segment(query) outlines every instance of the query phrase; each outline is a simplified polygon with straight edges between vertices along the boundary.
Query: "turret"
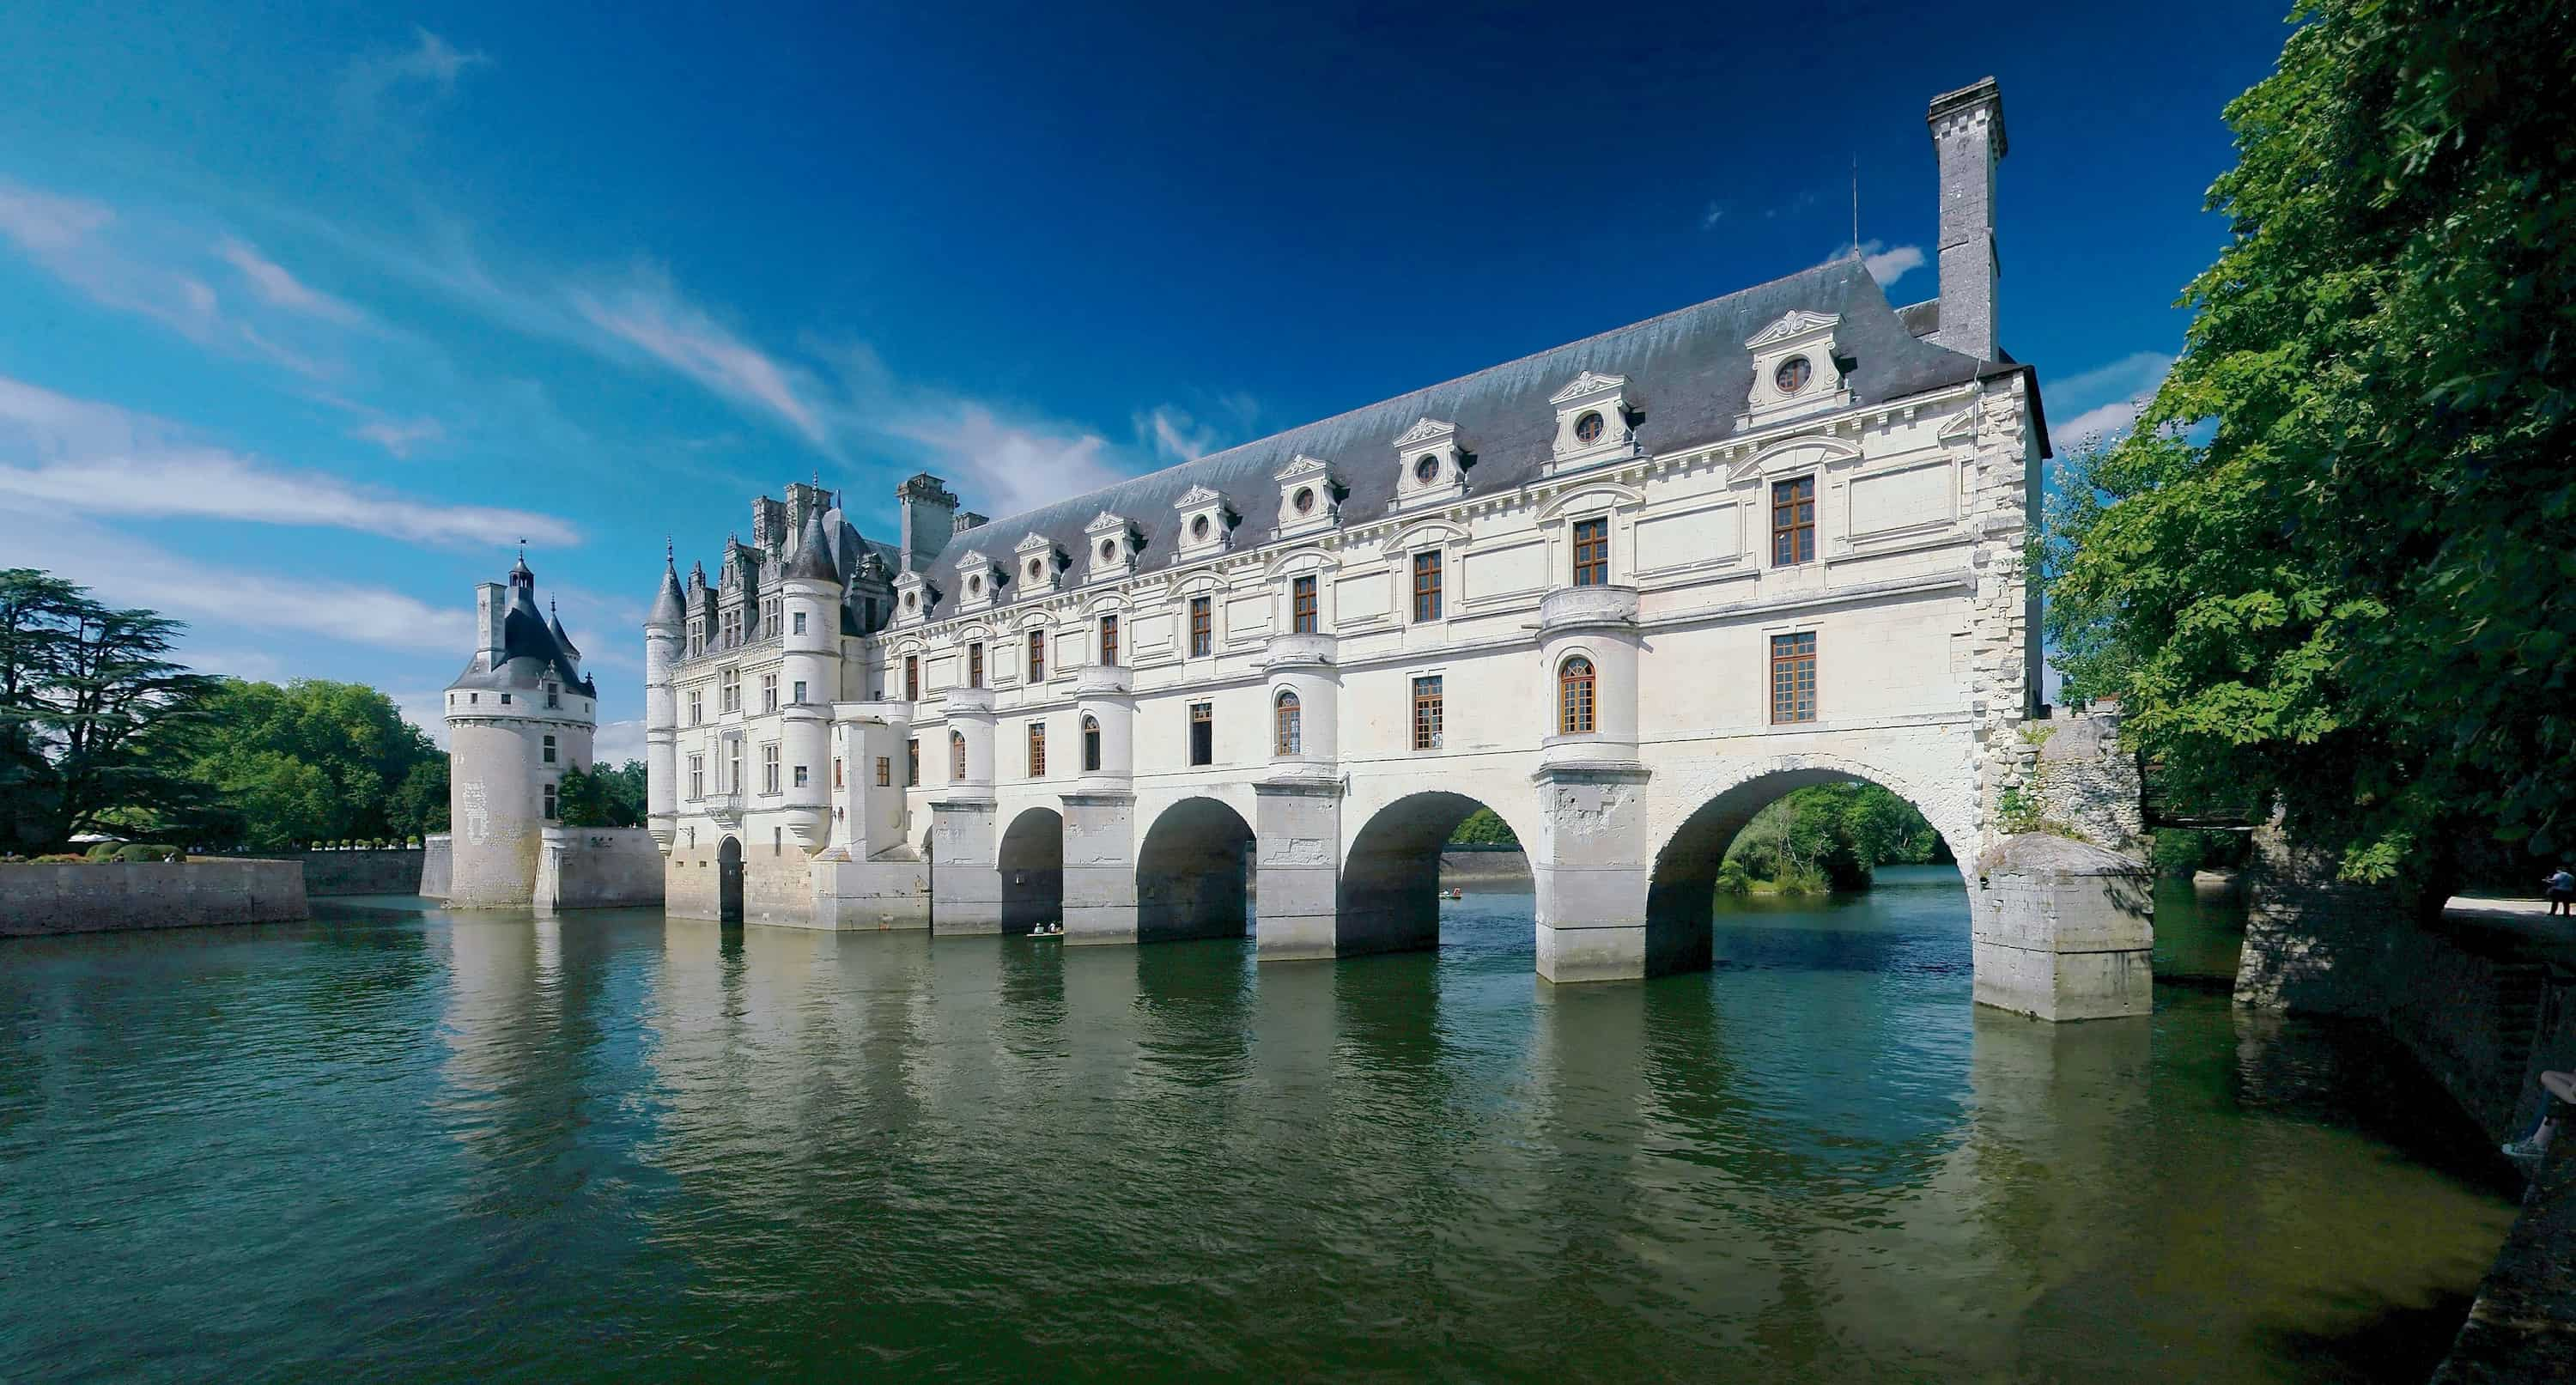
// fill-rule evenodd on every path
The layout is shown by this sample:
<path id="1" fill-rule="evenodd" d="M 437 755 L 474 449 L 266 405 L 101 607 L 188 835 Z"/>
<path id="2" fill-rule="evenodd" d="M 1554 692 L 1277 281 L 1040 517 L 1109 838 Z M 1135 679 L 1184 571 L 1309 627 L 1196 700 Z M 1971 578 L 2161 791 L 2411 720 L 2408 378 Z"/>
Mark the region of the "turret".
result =
<path id="1" fill-rule="evenodd" d="M 667 853 L 677 835 L 677 697 L 674 678 L 682 650 L 687 615 L 684 596 L 667 539 L 665 572 L 645 623 L 645 656 L 648 826 L 657 844 Z"/>
<path id="2" fill-rule="evenodd" d="M 578 668 L 578 654 L 560 622 L 539 610 L 533 573 L 522 556 L 502 583 L 477 585 L 477 649 L 445 693 L 444 715 L 449 730 L 452 840 L 449 904 L 455 908 L 528 907 L 534 898 L 542 830 L 559 820 L 557 790 L 566 768 L 590 768 L 596 717 L 596 687 Z"/>
<path id="3" fill-rule="evenodd" d="M 804 527 L 781 565 L 782 712 L 781 753 L 786 768 L 781 786 L 790 828 L 808 851 L 821 850 L 830 840 L 828 784 L 831 704 L 839 699 L 841 578 L 827 538 L 820 507 L 810 509 Z"/>

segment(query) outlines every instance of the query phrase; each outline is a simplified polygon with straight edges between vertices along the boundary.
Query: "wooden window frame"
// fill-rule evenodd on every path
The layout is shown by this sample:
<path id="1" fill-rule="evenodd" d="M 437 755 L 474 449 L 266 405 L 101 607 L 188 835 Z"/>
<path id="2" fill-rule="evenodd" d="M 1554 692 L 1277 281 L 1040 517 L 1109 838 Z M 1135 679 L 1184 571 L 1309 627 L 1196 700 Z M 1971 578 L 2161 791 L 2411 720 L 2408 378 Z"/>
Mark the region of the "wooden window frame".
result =
<path id="1" fill-rule="evenodd" d="M 1432 549 L 1415 553 L 1412 558 L 1413 596 L 1413 622 L 1418 623 L 1436 622 L 1443 618 L 1443 602 L 1442 589 L 1443 563 L 1441 550 Z"/>
<path id="2" fill-rule="evenodd" d="M 1028 673 L 1025 681 L 1032 685 L 1043 681 L 1046 676 L 1046 632 L 1042 630 L 1033 630 L 1028 633 Z"/>
<path id="3" fill-rule="evenodd" d="M 1597 667 L 1586 655 L 1574 654 L 1562 661 L 1558 669 L 1559 735 L 1593 734 L 1597 727 Z"/>
<path id="4" fill-rule="evenodd" d="M 1213 745 L 1213 702 L 1202 701 L 1188 704 L 1188 746 L 1189 762 L 1194 768 L 1214 764 Z"/>
<path id="5" fill-rule="evenodd" d="M 982 641 L 969 642 L 968 649 L 969 689 L 980 689 L 984 687 L 984 645 Z"/>
<path id="6" fill-rule="evenodd" d="M 1189 652 L 1191 657 L 1206 657 L 1213 654 L 1212 598 L 1206 594 L 1189 598 Z"/>
<path id="7" fill-rule="evenodd" d="M 1292 634 L 1309 634 L 1317 632 L 1319 624 L 1318 580 L 1314 573 L 1292 577 Z"/>
<path id="8" fill-rule="evenodd" d="M 1302 703 L 1293 690 L 1283 689 L 1274 697 L 1274 754 L 1282 757 L 1302 754 Z"/>
<path id="9" fill-rule="evenodd" d="M 920 660 L 918 655 L 906 655 L 904 666 L 905 701 L 918 701 L 920 697 Z"/>
<path id="10" fill-rule="evenodd" d="M 1027 776 L 1033 779 L 1045 777 L 1046 771 L 1046 752 L 1045 721 L 1031 721 L 1027 726 Z"/>
<path id="11" fill-rule="evenodd" d="M 961 731 L 952 730 L 950 746 L 951 783 L 963 782 L 967 776 L 967 747 Z"/>
<path id="12" fill-rule="evenodd" d="M 1812 474 L 1776 480 L 1771 485 L 1772 524 L 1772 566 L 1794 566 L 1813 561 L 1816 555 L 1815 515 L 1816 511 L 1816 476 Z"/>
<path id="13" fill-rule="evenodd" d="M 1814 630 L 1771 635 L 1769 645 L 1770 722 L 1775 725 L 1812 724 L 1819 720 L 1818 635 Z"/>
<path id="14" fill-rule="evenodd" d="M 877 756 L 875 760 L 875 781 L 877 787 L 891 787 L 891 756 Z"/>
<path id="15" fill-rule="evenodd" d="M 1080 723 L 1083 771 L 1087 773 L 1095 773 L 1101 770 L 1103 752 L 1101 727 L 1095 716 L 1084 715 Z"/>
<path id="16" fill-rule="evenodd" d="M 1572 585 L 1578 587 L 1608 586 L 1610 580 L 1608 517 L 1604 515 L 1574 520 L 1571 531 Z"/>
<path id="17" fill-rule="evenodd" d="M 918 737 L 908 739 L 907 745 L 907 771 L 906 788 L 917 787 L 920 782 L 920 745 Z"/>
<path id="18" fill-rule="evenodd" d="M 1412 708 L 1411 729 L 1411 748 L 1418 751 L 1441 749 L 1443 744 L 1443 676 L 1435 674 L 1415 676 L 1410 680 Z"/>
<path id="19" fill-rule="evenodd" d="M 1117 667 L 1119 659 L 1119 616 L 1113 613 L 1101 615 L 1098 622 L 1099 644 L 1099 663 L 1104 666 Z"/>

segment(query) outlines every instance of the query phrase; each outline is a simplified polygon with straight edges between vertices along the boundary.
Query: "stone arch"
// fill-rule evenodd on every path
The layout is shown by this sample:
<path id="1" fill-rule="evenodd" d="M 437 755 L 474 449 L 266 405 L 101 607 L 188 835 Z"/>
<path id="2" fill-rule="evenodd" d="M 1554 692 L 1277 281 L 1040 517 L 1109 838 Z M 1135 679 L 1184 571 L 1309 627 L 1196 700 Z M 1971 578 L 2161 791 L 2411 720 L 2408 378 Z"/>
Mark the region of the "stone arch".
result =
<path id="1" fill-rule="evenodd" d="M 997 846 L 997 862 L 1000 878 L 1000 927 L 1005 935 L 1026 934 L 1039 925 L 1061 921 L 1063 909 L 1064 821 L 1056 809 L 1035 805 L 1017 814 L 1005 829 Z"/>
<path id="2" fill-rule="evenodd" d="M 1953 808 L 1958 796 L 1931 794 L 1901 773 L 1839 755 L 1804 753 L 1728 764 L 1726 773 L 1696 791 L 1697 803 L 1659 836 L 1650 860 L 1646 906 L 1649 971 L 1703 969 L 1709 964 L 1711 915 L 1717 871 L 1728 847 L 1754 815 L 1783 796 L 1800 788 L 1843 782 L 1872 782 L 1906 800 L 1920 811 L 1949 848 L 1967 886 L 1973 893 L 1977 839 L 1973 826 Z"/>
<path id="3" fill-rule="evenodd" d="M 1194 937 L 1243 936 L 1252 927 L 1252 879 L 1255 834 L 1241 811 L 1218 797 L 1194 795 L 1176 799 L 1155 816 L 1142 838 L 1136 857 L 1136 924 L 1138 941 Z"/>
<path id="4" fill-rule="evenodd" d="M 723 923 L 742 923 L 745 917 L 745 851 L 738 836 L 728 833 L 723 839 L 718 850 L 718 918 Z"/>
<path id="5" fill-rule="evenodd" d="M 1439 864 L 1442 848 L 1463 821 L 1479 808 L 1490 808 L 1509 825 L 1527 853 L 1534 838 L 1502 808 L 1471 794 L 1443 789 L 1403 794 L 1375 809 L 1351 835 L 1336 890 L 1336 946 L 1340 955 L 1433 948 L 1438 945 Z"/>

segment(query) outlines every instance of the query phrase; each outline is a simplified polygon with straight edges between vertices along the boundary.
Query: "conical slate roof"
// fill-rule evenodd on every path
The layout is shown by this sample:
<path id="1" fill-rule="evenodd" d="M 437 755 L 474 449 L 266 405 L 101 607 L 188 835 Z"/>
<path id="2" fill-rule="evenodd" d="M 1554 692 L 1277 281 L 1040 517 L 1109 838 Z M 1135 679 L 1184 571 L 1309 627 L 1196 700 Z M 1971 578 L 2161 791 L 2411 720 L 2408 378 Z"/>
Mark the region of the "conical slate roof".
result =
<path id="1" fill-rule="evenodd" d="M 685 621 L 685 600 L 672 556 L 666 546 L 666 566 L 656 596 L 651 606 L 646 623 L 648 627 L 679 627 Z"/>
<path id="2" fill-rule="evenodd" d="M 784 562 L 782 576 L 787 579 L 821 580 L 838 584 L 842 580 L 825 537 L 821 512 L 817 511 L 809 517 L 793 551 Z"/>

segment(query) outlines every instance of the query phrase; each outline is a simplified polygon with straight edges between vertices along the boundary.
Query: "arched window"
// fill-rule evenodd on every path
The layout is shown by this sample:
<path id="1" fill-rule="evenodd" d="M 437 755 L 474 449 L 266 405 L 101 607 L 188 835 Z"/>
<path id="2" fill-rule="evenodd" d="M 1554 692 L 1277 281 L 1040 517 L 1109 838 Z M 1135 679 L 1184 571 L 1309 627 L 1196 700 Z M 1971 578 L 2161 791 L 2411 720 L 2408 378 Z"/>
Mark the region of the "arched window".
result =
<path id="1" fill-rule="evenodd" d="M 1589 734 L 1595 730 L 1595 678 L 1593 664 L 1580 655 L 1566 659 L 1560 667 L 1558 679 L 1560 716 L 1559 734 Z"/>
<path id="2" fill-rule="evenodd" d="M 952 731 L 950 748 L 951 752 L 951 773 L 952 781 L 961 781 L 966 778 L 967 758 L 966 746 L 961 732 Z"/>
<path id="3" fill-rule="evenodd" d="M 1301 709 L 1299 700 L 1293 691 L 1283 690 L 1277 695 L 1275 703 L 1275 755 L 1286 756 L 1301 753 Z"/>
<path id="4" fill-rule="evenodd" d="M 1087 772 L 1098 772 L 1101 767 L 1101 731 L 1097 718 L 1086 714 L 1081 720 L 1082 758 L 1083 769 Z"/>

